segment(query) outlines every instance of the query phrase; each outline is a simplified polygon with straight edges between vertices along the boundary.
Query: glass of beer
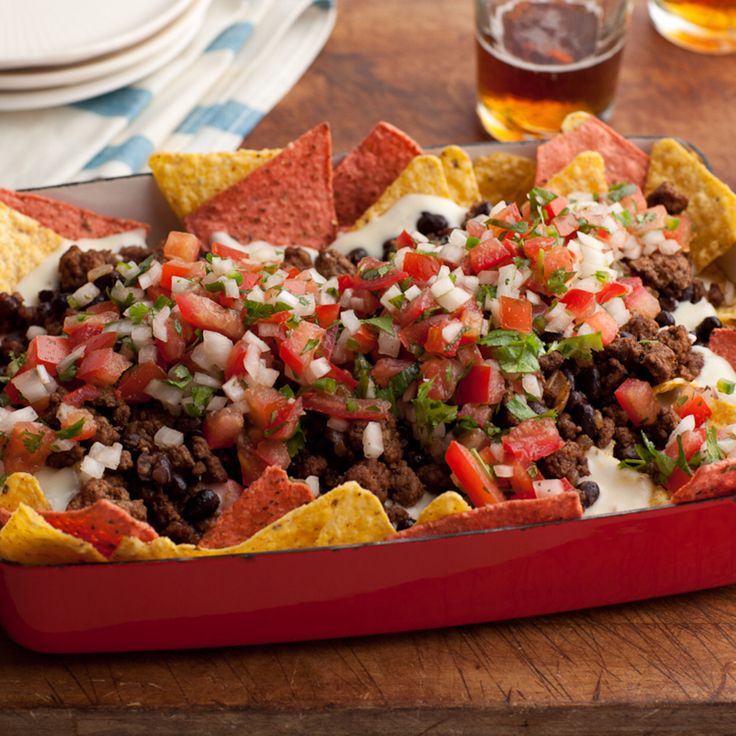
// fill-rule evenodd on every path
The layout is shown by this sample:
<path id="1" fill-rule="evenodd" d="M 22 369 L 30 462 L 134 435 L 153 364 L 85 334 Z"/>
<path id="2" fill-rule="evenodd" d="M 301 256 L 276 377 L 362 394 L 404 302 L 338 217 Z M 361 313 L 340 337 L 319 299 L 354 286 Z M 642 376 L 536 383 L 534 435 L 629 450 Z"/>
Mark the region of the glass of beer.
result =
<path id="1" fill-rule="evenodd" d="M 655 27 L 661 35 L 676 44 L 688 49 L 702 53 L 723 54 L 736 52 L 736 0 L 649 0 L 648 4 L 650 17 Z"/>
<path id="2" fill-rule="evenodd" d="M 476 0 L 476 38 L 478 94 L 477 112 L 484 127 L 495 139 L 507 141 L 548 137 L 557 132 L 564 117 L 570 112 L 584 110 L 605 119 L 611 115 L 626 33 L 633 5 L 632 0 Z"/>

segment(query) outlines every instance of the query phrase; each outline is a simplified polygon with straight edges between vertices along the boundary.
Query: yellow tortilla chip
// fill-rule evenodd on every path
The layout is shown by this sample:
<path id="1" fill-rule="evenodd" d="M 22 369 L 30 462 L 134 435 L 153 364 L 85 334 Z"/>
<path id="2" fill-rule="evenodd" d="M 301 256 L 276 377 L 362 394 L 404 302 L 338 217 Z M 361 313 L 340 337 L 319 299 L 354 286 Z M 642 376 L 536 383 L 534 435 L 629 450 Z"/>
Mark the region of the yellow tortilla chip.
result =
<path id="1" fill-rule="evenodd" d="M 22 503 L 35 510 L 51 510 L 51 507 L 37 479 L 30 473 L 18 472 L 10 475 L 7 479 L 4 486 L 0 492 L 0 508 L 9 511 L 15 511 Z"/>
<path id="2" fill-rule="evenodd" d="M 0 252 L 2 256 L 0 263 L 0 291 L 12 292 L 22 278 L 37 266 L 47 256 L 63 245 L 61 236 L 30 218 L 12 209 L 3 203 L 0 203 Z"/>
<path id="3" fill-rule="evenodd" d="M 708 402 L 712 412 L 709 422 L 718 429 L 736 423 L 736 404 L 725 401 L 721 399 L 715 399 Z"/>
<path id="4" fill-rule="evenodd" d="M 158 537 L 148 542 L 144 542 L 134 537 L 125 537 L 120 543 L 111 557 L 112 561 L 149 560 L 210 556 L 217 554 L 222 554 L 223 550 L 210 550 L 200 549 L 190 544 L 177 544 L 167 537 Z"/>
<path id="5" fill-rule="evenodd" d="M 423 510 L 417 519 L 417 524 L 421 524 L 440 519 L 449 516 L 465 512 L 471 510 L 469 505 L 456 491 L 448 491 L 438 496 L 427 506 Z"/>
<path id="6" fill-rule="evenodd" d="M 716 313 L 721 322 L 725 325 L 732 327 L 736 322 L 736 304 L 731 305 L 726 305 L 716 309 Z"/>
<path id="7" fill-rule="evenodd" d="M 472 161 L 466 152 L 458 146 L 446 146 L 439 154 L 449 189 L 451 198 L 459 205 L 469 208 L 481 199 Z"/>
<path id="8" fill-rule="evenodd" d="M 153 154 L 149 160 L 149 165 L 159 188 L 177 216 L 182 219 L 205 202 L 247 176 L 254 170 L 280 153 L 280 149 L 247 150 L 242 149 L 233 152 L 193 153 L 162 152 Z"/>
<path id="9" fill-rule="evenodd" d="M 570 132 L 584 123 L 588 119 L 592 116 L 590 113 L 583 111 L 576 111 L 568 114 L 564 119 L 560 127 L 561 133 L 566 133 Z"/>
<path id="10" fill-rule="evenodd" d="M 561 195 L 566 196 L 574 192 L 585 192 L 595 194 L 608 191 L 608 185 L 605 175 L 605 163 L 603 158 L 598 152 L 590 151 L 583 151 L 574 157 L 572 161 L 563 169 L 549 179 L 544 187 Z"/>
<path id="11" fill-rule="evenodd" d="M 657 395 L 667 393 L 681 387 L 689 384 L 689 382 L 681 378 L 675 378 L 658 385 L 653 388 L 654 393 Z"/>
<path id="12" fill-rule="evenodd" d="M 526 195 L 534 185 L 536 166 L 534 160 L 511 154 L 498 152 L 477 158 L 474 163 L 474 168 L 481 197 L 494 205 L 500 201 L 521 204 L 526 200 Z"/>
<path id="13" fill-rule="evenodd" d="M 77 538 L 55 528 L 46 522 L 44 518 L 29 506 L 21 503 L 0 531 L 0 558 L 24 564 L 47 565 L 86 562 L 104 562 L 105 558 L 88 542 Z"/>
<path id="14" fill-rule="evenodd" d="M 404 170 L 383 193 L 379 198 L 354 224 L 353 229 L 358 229 L 363 227 L 369 222 L 387 212 L 398 200 L 407 195 L 414 194 L 420 194 L 433 195 L 446 198 L 451 197 L 441 160 L 436 156 L 430 155 L 420 155 L 414 157 Z"/>
<path id="15" fill-rule="evenodd" d="M 646 193 L 650 192 L 665 182 L 669 182 L 680 192 L 688 197 L 689 203 L 685 213 L 691 221 L 693 233 L 690 245 L 690 254 L 696 271 L 700 271 L 717 258 L 730 250 L 736 243 L 736 194 L 704 166 L 697 157 L 672 138 L 666 138 L 656 142 L 652 150 L 646 184 Z"/>

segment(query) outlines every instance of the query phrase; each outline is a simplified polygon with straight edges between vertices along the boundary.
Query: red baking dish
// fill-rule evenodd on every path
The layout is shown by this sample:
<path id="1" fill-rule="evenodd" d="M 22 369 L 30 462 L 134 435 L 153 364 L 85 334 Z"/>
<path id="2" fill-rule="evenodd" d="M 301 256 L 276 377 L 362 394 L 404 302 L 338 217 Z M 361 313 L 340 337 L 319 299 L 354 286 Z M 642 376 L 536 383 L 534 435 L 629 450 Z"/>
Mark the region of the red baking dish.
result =
<path id="1" fill-rule="evenodd" d="M 623 602 L 736 583 L 736 498 L 730 497 L 523 528 L 463 533 L 428 539 L 412 539 L 366 545 L 166 561 L 30 567 L 0 562 L 0 622 L 14 641 L 29 648 L 49 652 L 85 652 L 169 649 L 280 642 L 393 632 L 506 619 Z M 152 222 L 154 239 L 176 224 L 148 175 L 43 190 L 50 195 L 112 215 Z M 476 155 L 495 150 L 533 154 L 534 143 L 471 146 Z M 634 138 L 646 151 L 652 142 Z"/>

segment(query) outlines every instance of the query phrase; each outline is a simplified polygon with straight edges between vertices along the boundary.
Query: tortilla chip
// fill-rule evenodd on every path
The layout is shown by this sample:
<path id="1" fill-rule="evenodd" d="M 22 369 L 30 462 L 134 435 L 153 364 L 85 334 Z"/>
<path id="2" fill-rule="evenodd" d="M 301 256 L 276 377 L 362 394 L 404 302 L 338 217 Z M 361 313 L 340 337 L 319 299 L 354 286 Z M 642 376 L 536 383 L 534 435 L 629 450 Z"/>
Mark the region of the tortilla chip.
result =
<path id="1" fill-rule="evenodd" d="M 450 516 L 424 524 L 414 526 L 393 535 L 389 539 L 400 539 L 439 536 L 454 533 L 512 527 L 579 518 L 583 512 L 578 492 L 568 491 L 557 495 L 534 499 L 512 500 L 476 508 L 461 514 Z"/>
<path id="2" fill-rule="evenodd" d="M 736 404 L 720 399 L 712 399 L 708 404 L 712 412 L 709 418 L 709 423 L 719 429 L 729 425 L 736 424 Z"/>
<path id="3" fill-rule="evenodd" d="M 653 388 L 655 395 L 664 394 L 686 385 L 690 385 L 689 382 L 681 378 L 675 378 L 657 385 Z"/>
<path id="4" fill-rule="evenodd" d="M 404 132 L 386 122 L 379 122 L 359 145 L 339 162 L 334 171 L 334 187 L 335 205 L 339 226 L 350 226 L 371 206 L 410 163 L 412 159 L 422 153 L 421 147 Z"/>
<path id="5" fill-rule="evenodd" d="M 710 350 L 726 360 L 736 371 L 736 329 L 730 328 L 718 328 L 712 331 L 708 345 Z"/>
<path id="6" fill-rule="evenodd" d="M 137 561 L 169 559 L 211 556 L 223 553 L 219 550 L 202 550 L 191 544 L 176 544 L 169 538 L 160 536 L 146 542 L 134 537 L 126 537 L 122 539 L 110 558 L 111 561 Z"/>
<path id="7" fill-rule="evenodd" d="M 17 192 L 6 189 L 0 189 L 0 201 L 20 213 L 35 220 L 45 227 L 70 240 L 89 238 L 99 238 L 143 228 L 147 233 L 151 225 L 133 220 L 110 217 L 61 201 L 31 193 Z"/>
<path id="8" fill-rule="evenodd" d="M 439 154 L 450 193 L 450 197 L 459 205 L 469 208 L 481 199 L 472 161 L 466 152 L 458 146 L 446 146 Z"/>
<path id="9" fill-rule="evenodd" d="M 429 155 L 418 155 L 410 163 L 383 193 L 380 197 L 355 223 L 353 229 L 359 229 L 363 227 L 369 222 L 385 213 L 404 196 L 412 194 L 422 194 L 450 198 L 450 193 L 441 162 L 437 156 Z"/>
<path id="10" fill-rule="evenodd" d="M 670 182 L 674 188 L 689 198 L 689 204 L 685 211 L 692 224 L 692 238 L 690 244 L 690 253 L 695 269 L 699 271 L 732 248 L 736 242 L 736 195 L 729 187 L 710 172 L 697 157 L 672 138 L 658 140 L 652 149 L 650 166 L 646 182 L 646 192 L 652 191 L 664 182 Z"/>
<path id="11" fill-rule="evenodd" d="M 11 512 L 16 510 L 21 503 L 37 511 L 52 509 L 37 479 L 30 473 L 18 472 L 12 474 L 7 478 L 0 494 L 0 508 Z"/>
<path id="12" fill-rule="evenodd" d="M 48 565 L 84 562 L 103 562 L 106 558 L 89 542 L 66 533 L 52 526 L 37 512 L 25 504 L 21 504 L 0 531 L 0 558 L 24 564 Z"/>
<path id="13" fill-rule="evenodd" d="M 581 125 L 592 116 L 590 113 L 583 111 L 576 111 L 568 114 L 564 119 L 560 127 L 560 132 L 565 133 L 570 132 Z"/>
<path id="14" fill-rule="evenodd" d="M 548 180 L 544 187 L 565 197 L 574 192 L 583 192 L 595 194 L 608 191 L 608 185 L 605 175 L 605 163 L 603 158 L 599 153 L 592 151 L 586 151 L 580 153 L 563 169 Z"/>
<path id="15" fill-rule="evenodd" d="M 472 509 L 463 498 L 455 491 L 448 491 L 438 496 L 427 506 L 422 511 L 416 521 L 416 524 L 423 524 L 441 519 L 449 516 L 466 512 Z"/>
<path id="16" fill-rule="evenodd" d="M 313 497 L 309 486 L 302 482 L 291 481 L 283 469 L 276 466 L 269 466 L 257 480 L 244 490 L 237 500 L 217 518 L 216 524 L 199 540 L 199 547 L 213 549 L 227 547 L 240 543 L 292 510 L 312 501 Z"/>
<path id="17" fill-rule="evenodd" d="M 2 257 L 0 264 L 0 291 L 11 293 L 23 277 L 37 266 L 47 256 L 63 245 L 61 236 L 30 218 L 0 202 L 0 250 Z"/>
<path id="18" fill-rule="evenodd" d="M 55 528 L 77 538 L 87 541 L 105 557 L 110 557 L 120 542 L 125 537 L 136 537 L 143 541 L 150 541 L 158 536 L 155 530 L 146 523 L 135 519 L 119 506 L 106 499 L 102 499 L 87 507 L 77 510 L 69 510 L 61 512 L 41 512 L 45 521 Z"/>
<path id="19" fill-rule="evenodd" d="M 606 179 L 611 185 L 623 182 L 633 183 L 643 189 L 649 161 L 649 156 L 597 118 L 591 115 L 589 118 L 569 132 L 560 134 L 540 145 L 537 149 L 537 160 L 536 183 L 543 186 L 556 173 L 566 167 L 582 151 L 596 151 L 602 155 L 606 168 Z"/>
<path id="20" fill-rule="evenodd" d="M 246 177 L 256 169 L 279 154 L 282 149 L 245 150 L 241 149 L 236 151 L 205 153 L 164 152 L 154 153 L 149 159 L 148 163 L 158 186 L 174 213 L 182 220 L 200 206 L 213 197 Z"/>
<path id="21" fill-rule="evenodd" d="M 678 503 L 728 495 L 736 491 L 736 458 L 727 458 L 727 459 L 699 467 L 688 481 L 671 495 L 671 501 Z"/>
<path id="22" fill-rule="evenodd" d="M 533 160 L 520 156 L 499 152 L 480 157 L 474 161 L 474 168 L 481 197 L 493 205 L 501 201 L 512 203 L 523 204 L 529 191 L 533 187 L 536 167 Z"/>
<path id="23" fill-rule="evenodd" d="M 731 327 L 736 327 L 736 304 L 733 304 L 720 307 L 716 309 L 716 315 L 722 323 Z"/>
<path id="24" fill-rule="evenodd" d="M 242 244 L 263 240 L 275 245 L 300 245 L 320 249 L 329 245 L 334 239 L 336 231 L 336 218 L 333 198 L 330 130 L 328 124 L 321 124 L 291 143 L 277 156 L 256 169 L 248 176 L 204 203 L 185 218 L 186 228 L 209 246 L 216 231 L 225 232 Z"/>

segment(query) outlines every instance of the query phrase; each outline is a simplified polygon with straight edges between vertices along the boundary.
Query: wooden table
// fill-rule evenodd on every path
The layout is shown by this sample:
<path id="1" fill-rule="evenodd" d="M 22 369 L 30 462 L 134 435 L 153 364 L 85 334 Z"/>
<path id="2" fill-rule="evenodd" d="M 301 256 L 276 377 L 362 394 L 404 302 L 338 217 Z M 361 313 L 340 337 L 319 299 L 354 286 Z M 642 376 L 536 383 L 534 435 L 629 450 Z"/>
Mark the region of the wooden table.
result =
<path id="1" fill-rule="evenodd" d="M 656 601 L 513 622 L 363 639 L 208 651 L 96 656 L 46 656 L 23 651 L 0 634 L 0 733 L 65 735 L 179 734 L 370 734 L 393 736 L 464 734 L 734 734 L 736 728 L 736 587 Z M 485 139 L 474 113 L 471 0 L 342 0 L 337 27 L 322 56 L 289 95 L 246 140 L 247 146 L 279 146 L 321 120 L 331 120 L 337 150 L 348 148 L 358 141 L 376 120 L 384 118 L 406 129 L 424 145 Z M 651 28 L 642 5 L 638 5 L 624 64 L 614 124 L 623 133 L 675 134 L 698 144 L 718 172 L 736 186 L 736 148 L 727 114 L 736 112 L 736 57 L 712 58 L 688 54 L 661 40 Z"/>

